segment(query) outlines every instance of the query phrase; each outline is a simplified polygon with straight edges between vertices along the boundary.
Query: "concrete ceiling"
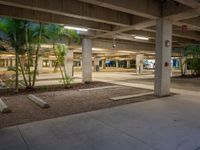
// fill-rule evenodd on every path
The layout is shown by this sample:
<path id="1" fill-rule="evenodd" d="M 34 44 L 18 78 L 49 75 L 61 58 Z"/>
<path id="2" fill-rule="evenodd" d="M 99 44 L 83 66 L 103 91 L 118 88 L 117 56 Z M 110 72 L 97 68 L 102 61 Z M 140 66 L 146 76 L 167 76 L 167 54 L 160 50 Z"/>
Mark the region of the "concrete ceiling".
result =
<path id="1" fill-rule="evenodd" d="M 89 28 L 93 33 L 89 36 L 93 37 L 95 46 L 108 49 L 112 47 L 112 37 L 117 38 L 118 45 L 115 49 L 146 51 L 154 51 L 155 47 L 155 29 L 156 19 L 163 17 L 173 21 L 173 47 L 181 47 L 189 43 L 195 43 L 200 42 L 200 0 L 126 0 L 56 0 L 0 0 L 0 15 L 23 19 L 45 22 L 49 22 Z M 135 40 L 131 35 L 140 35 L 149 37 L 150 41 L 144 42 L 146 41 Z M 181 29 L 183 25 L 187 25 L 188 31 L 184 33 Z"/>

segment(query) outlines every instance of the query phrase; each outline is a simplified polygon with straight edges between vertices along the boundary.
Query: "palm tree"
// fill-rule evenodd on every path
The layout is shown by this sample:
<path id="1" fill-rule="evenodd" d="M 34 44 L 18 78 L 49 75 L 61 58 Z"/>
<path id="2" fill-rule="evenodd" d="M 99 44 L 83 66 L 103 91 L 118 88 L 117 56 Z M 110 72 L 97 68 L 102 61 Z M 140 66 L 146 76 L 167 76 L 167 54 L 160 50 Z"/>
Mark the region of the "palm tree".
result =
<path id="1" fill-rule="evenodd" d="M 190 45 L 185 48 L 185 55 L 187 58 L 186 63 L 188 63 L 191 70 L 192 70 L 192 74 L 196 76 L 200 76 L 200 44 L 192 44 L 194 45 Z"/>
<path id="2" fill-rule="evenodd" d="M 24 31 L 25 22 L 20 20 L 15 19 L 1 18 L 0 19 L 0 30 L 6 34 L 10 43 L 10 45 L 14 48 L 15 52 L 15 57 L 16 61 L 15 66 L 15 89 L 17 93 L 19 89 L 19 58 L 20 50 L 24 48 L 23 47 L 25 43 L 25 39 L 24 35 L 25 29 Z"/>
<path id="3" fill-rule="evenodd" d="M 1 18 L 0 23 L 0 30 L 7 35 L 8 38 L 6 40 L 10 42 L 10 44 L 15 50 L 15 55 L 16 59 L 15 70 L 16 79 L 15 81 L 16 91 L 18 91 L 19 77 L 19 71 L 21 71 L 25 84 L 27 88 L 27 89 L 32 88 L 34 87 L 36 79 L 37 71 L 37 67 L 40 48 L 42 42 L 46 41 L 47 38 L 44 33 L 45 33 L 44 26 L 42 23 L 36 23 L 32 22 L 13 19 L 3 18 Z M 26 53 L 27 55 L 27 70 L 26 70 L 24 65 L 20 59 L 20 55 L 22 56 L 21 58 L 25 58 L 26 60 Z M 33 62 L 32 55 L 35 54 L 35 64 L 33 72 L 31 70 L 31 66 Z M 26 75 L 28 75 L 28 80 L 27 82 Z"/>
<path id="4" fill-rule="evenodd" d="M 28 82 L 27 89 L 32 89 L 35 85 L 36 78 L 37 74 L 38 66 L 38 57 L 40 57 L 40 53 L 41 43 L 42 43 L 46 42 L 47 38 L 45 34 L 44 25 L 45 27 L 45 25 L 41 23 L 27 22 L 25 28 L 25 44 L 27 56 L 27 67 L 26 71 L 28 76 Z M 31 67 L 33 64 L 33 62 L 32 55 L 35 54 L 35 63 L 33 71 L 31 71 Z"/>
<path id="5" fill-rule="evenodd" d="M 37 42 L 37 46 L 35 56 L 36 56 L 35 63 L 34 71 L 33 76 L 33 80 L 32 87 L 34 87 L 35 86 L 36 76 L 38 64 L 39 51 L 40 49 L 42 38 L 43 29 L 43 25 L 41 22 L 39 25 L 38 32 L 34 32 L 37 33 L 38 37 Z"/>
<path id="6" fill-rule="evenodd" d="M 54 51 L 56 58 L 56 63 L 58 66 L 60 70 L 62 77 L 63 84 L 66 85 L 65 78 L 66 73 L 65 75 L 65 70 L 63 71 L 62 67 L 64 64 L 64 58 L 66 54 L 66 46 L 63 44 L 57 44 L 55 47 Z"/>
<path id="7" fill-rule="evenodd" d="M 78 43 L 80 40 L 79 36 L 76 31 L 68 30 L 64 29 L 64 27 L 59 25 L 53 24 L 43 25 L 45 24 L 40 23 L 36 23 L 32 22 L 13 19 L 4 18 L 0 18 L 0 31 L 4 31 L 2 32 L 8 37 L 3 40 L 9 41 L 11 46 L 15 49 L 16 64 L 15 65 L 15 87 L 16 91 L 18 91 L 19 85 L 19 71 L 21 71 L 23 79 L 27 88 L 33 88 L 35 85 L 36 78 L 37 74 L 38 58 L 40 55 L 40 51 L 41 43 L 47 42 L 52 42 L 54 51 L 57 59 L 57 65 L 59 66 L 62 76 L 64 84 L 66 83 L 66 79 L 68 79 L 65 68 L 65 66 L 63 71 L 62 67 L 64 64 L 64 59 L 63 59 L 66 54 L 66 52 L 71 43 L 76 42 Z M 33 63 L 32 55 L 35 54 L 35 65 L 33 71 L 31 71 L 31 67 Z M 67 40 L 67 46 L 60 44 L 64 36 Z M 27 61 L 27 65 L 25 66 L 20 59 L 20 55 L 22 60 L 24 57 Z M 28 79 L 27 81 L 27 77 L 28 75 Z M 3 49 L 1 46 L 0 48 Z M 0 40 L 2 40 L 1 37 Z"/>
<path id="8" fill-rule="evenodd" d="M 64 66 L 64 70 L 62 66 L 65 65 L 64 62 L 64 58 L 69 47 L 72 43 L 78 43 L 80 42 L 80 38 L 76 31 L 72 30 L 68 30 L 66 29 L 62 26 L 54 24 L 50 24 L 46 26 L 46 31 L 49 38 L 53 45 L 53 50 L 57 60 L 56 59 L 55 71 L 57 67 L 58 67 L 61 73 L 62 77 L 63 84 L 64 84 L 67 88 L 72 80 L 71 77 L 68 76 L 66 72 L 65 68 Z M 66 44 L 61 44 L 63 38 L 66 38 Z"/>

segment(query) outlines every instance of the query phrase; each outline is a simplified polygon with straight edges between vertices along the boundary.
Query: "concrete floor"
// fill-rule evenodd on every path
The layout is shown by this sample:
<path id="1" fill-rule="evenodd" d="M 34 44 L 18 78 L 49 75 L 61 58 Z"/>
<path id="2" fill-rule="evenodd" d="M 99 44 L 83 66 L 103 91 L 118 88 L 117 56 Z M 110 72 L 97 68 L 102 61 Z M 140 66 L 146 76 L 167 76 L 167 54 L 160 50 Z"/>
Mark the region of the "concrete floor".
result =
<path id="1" fill-rule="evenodd" d="M 107 109 L 65 117 L 53 119 L 21 125 L 3 129 L 0 129 L 0 149 L 3 150 L 56 150 L 132 150 L 196 150 L 200 145 L 200 122 L 199 118 L 200 110 L 200 104 L 199 97 L 183 95 L 177 95 L 175 96 L 162 98 L 144 102 L 126 105 L 109 109 Z"/>
<path id="2" fill-rule="evenodd" d="M 3 129 L 0 129 L 0 150 L 42 150 L 46 149 L 51 150 L 130 150 L 196 150 L 200 149 L 200 122 L 199 118 L 200 110 L 200 95 L 198 91 L 189 91 L 187 92 L 179 90 L 180 94 L 173 96 L 137 103 L 86 113 L 53 119 L 36 122 Z M 100 80 L 110 80 L 110 82 L 115 82 L 120 84 L 137 85 L 129 80 L 131 78 L 137 80 L 142 80 L 142 78 L 151 77 L 153 75 L 139 76 L 134 76 L 130 73 L 124 74 L 104 74 L 104 76 L 100 73 L 94 73 L 94 78 Z M 152 85 L 145 85 L 145 82 L 140 85 L 152 88 Z M 200 85 L 194 82 L 197 87 Z M 191 89 L 194 87 L 190 84 Z"/>
<path id="3" fill-rule="evenodd" d="M 101 81 L 105 81 L 120 82 L 137 84 L 141 84 L 149 86 L 153 86 L 154 84 L 154 76 L 150 71 L 148 74 L 138 75 L 134 74 L 136 73 L 126 72 L 93 72 L 93 80 L 96 81 L 96 80 Z M 194 91 L 200 91 L 200 78 L 192 79 L 188 79 L 172 78 L 171 84 L 171 88 L 178 89 Z M 53 74 L 40 74 L 38 78 L 39 80 L 36 84 L 37 86 L 48 85 L 57 84 L 61 84 L 60 80 L 61 76 L 59 73 L 55 74 L 51 73 Z M 79 72 L 75 72 L 75 78 L 73 82 L 77 83 L 80 82 L 81 82 L 81 73 Z"/>

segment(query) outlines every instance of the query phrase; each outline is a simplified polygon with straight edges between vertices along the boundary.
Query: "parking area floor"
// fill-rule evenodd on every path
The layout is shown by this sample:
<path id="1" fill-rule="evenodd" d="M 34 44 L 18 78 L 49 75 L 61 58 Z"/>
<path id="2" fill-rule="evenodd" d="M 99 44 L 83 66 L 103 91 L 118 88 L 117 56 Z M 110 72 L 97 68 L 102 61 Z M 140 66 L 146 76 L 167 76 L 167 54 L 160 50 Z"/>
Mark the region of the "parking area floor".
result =
<path id="1" fill-rule="evenodd" d="M 178 91 L 179 93 L 170 97 L 156 98 L 150 101 L 146 101 L 109 108 L 68 116 L 40 121 L 14 126 L 7 128 L 0 129 L 0 150 L 42 150 L 46 149 L 51 150 L 126 150 L 200 150 L 200 121 L 199 117 L 200 111 L 200 96 L 199 91 L 182 89 L 173 89 L 174 92 Z M 133 86 L 138 85 L 134 82 L 130 82 L 129 80 L 132 74 L 125 75 L 121 74 L 112 77 L 113 80 L 110 79 L 110 74 L 108 78 L 99 74 L 93 78 L 100 80 L 108 80 L 111 82 L 115 82 L 119 84 Z M 146 83 L 147 89 L 152 87 L 152 85 Z M 141 83 L 141 87 L 145 87 L 145 83 Z M 194 85 L 198 87 L 198 83 Z M 137 80 L 137 75 L 134 79 Z M 190 85 L 192 90 L 193 85 Z M 124 76 L 124 80 L 119 80 L 123 78 Z"/>
<path id="2" fill-rule="evenodd" d="M 200 145 L 200 122 L 199 117 L 200 111 L 199 107 L 200 107 L 199 97 L 183 95 L 176 95 L 174 96 L 137 103 L 101 110 L 64 117 L 36 122 L 12 127 L 8 128 L 0 129 L 0 149 L 3 150 L 42 150 L 46 149 L 51 150 L 128 150 L 197 150 Z"/>

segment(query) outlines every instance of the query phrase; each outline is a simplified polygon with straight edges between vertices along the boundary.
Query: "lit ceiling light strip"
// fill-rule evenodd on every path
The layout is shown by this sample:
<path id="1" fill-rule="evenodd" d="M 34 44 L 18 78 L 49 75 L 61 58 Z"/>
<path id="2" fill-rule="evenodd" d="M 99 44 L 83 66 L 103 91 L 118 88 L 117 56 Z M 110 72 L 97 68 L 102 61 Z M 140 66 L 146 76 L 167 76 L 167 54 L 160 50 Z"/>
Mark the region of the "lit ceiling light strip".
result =
<path id="1" fill-rule="evenodd" d="M 136 39 L 145 40 L 149 40 L 149 38 L 148 37 L 138 36 L 133 37 Z"/>
<path id="2" fill-rule="evenodd" d="M 89 30 L 85 28 L 76 27 L 68 26 L 64 26 L 65 29 L 77 30 L 78 31 L 83 31 L 87 32 Z"/>

